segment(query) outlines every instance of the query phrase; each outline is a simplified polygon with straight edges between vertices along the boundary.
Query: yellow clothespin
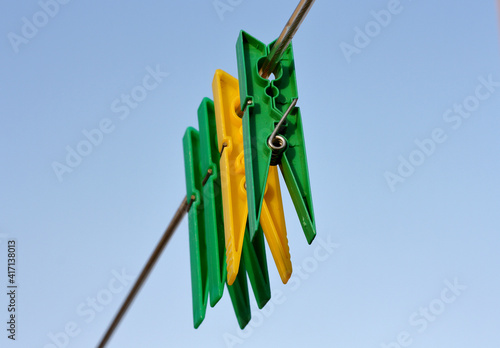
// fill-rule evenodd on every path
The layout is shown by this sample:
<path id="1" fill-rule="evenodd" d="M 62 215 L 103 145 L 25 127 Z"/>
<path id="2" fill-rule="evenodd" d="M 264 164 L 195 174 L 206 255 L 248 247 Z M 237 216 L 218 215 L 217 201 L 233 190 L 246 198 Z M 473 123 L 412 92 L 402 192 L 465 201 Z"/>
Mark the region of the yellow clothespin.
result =
<path id="1" fill-rule="evenodd" d="M 221 70 L 217 70 L 212 84 L 217 127 L 218 148 L 222 153 L 220 164 L 223 201 L 227 271 L 227 281 L 230 286 L 235 280 L 239 267 L 248 217 L 248 211 L 244 163 L 242 119 L 236 114 L 236 109 L 240 102 L 238 79 Z M 292 273 L 292 267 L 287 238 L 277 167 L 273 165 L 270 169 L 263 201 L 260 223 L 283 283 L 287 283 Z"/>

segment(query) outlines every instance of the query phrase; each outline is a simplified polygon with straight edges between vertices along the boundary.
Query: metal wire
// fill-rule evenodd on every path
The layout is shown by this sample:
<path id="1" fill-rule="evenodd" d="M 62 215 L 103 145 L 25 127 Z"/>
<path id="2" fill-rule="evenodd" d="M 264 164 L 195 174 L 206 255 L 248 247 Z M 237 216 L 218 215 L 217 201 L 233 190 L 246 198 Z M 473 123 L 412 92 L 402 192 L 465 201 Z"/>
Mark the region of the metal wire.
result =
<path id="1" fill-rule="evenodd" d="M 281 149 L 281 146 L 277 147 L 274 143 L 274 141 L 281 127 L 285 121 L 287 117 L 293 109 L 295 106 L 298 100 L 298 98 L 296 98 L 292 100 L 292 102 L 276 126 L 274 130 L 268 140 L 269 145 L 273 150 L 277 150 Z"/>
<path id="2" fill-rule="evenodd" d="M 267 79 L 274 71 L 277 64 L 293 38 L 299 27 L 311 8 L 315 1 L 316 0 L 301 0 L 292 14 L 280 35 L 273 46 L 270 52 L 259 71 L 260 76 Z"/>
<path id="3" fill-rule="evenodd" d="M 174 215 L 171 222 L 170 222 L 158 244 L 154 250 L 128 295 L 106 332 L 98 346 L 98 348 L 104 348 L 132 302 L 150 273 L 159 257 L 187 211 L 188 204 L 187 201 L 187 197 L 184 197 L 178 209 Z"/>
<path id="4" fill-rule="evenodd" d="M 155 249 L 143 269 L 135 283 L 106 332 L 98 346 L 98 348 L 104 348 L 131 304 L 150 273 L 167 244 L 169 240 L 182 220 L 185 214 L 190 210 L 191 206 L 195 200 L 195 196 L 192 194 L 189 204 L 187 201 L 187 196 L 185 196 L 179 207 Z M 202 181 L 202 186 L 204 186 L 213 173 L 212 169 L 208 169 L 206 174 Z M 227 145 L 224 143 L 220 153 L 221 157 L 224 149 Z"/>
<path id="5" fill-rule="evenodd" d="M 237 115 L 241 118 L 242 118 L 248 106 L 252 104 L 251 100 L 248 100 L 243 110 L 241 110 L 241 105 L 239 101 L 238 103 L 235 110 Z"/>

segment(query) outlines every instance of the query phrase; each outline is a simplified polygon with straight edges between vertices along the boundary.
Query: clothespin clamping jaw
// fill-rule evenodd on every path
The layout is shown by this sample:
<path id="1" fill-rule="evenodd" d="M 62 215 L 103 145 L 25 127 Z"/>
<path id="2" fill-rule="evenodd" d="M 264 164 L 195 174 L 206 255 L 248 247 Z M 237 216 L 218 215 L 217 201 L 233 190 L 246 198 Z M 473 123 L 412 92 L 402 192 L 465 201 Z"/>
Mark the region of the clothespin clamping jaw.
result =
<path id="1" fill-rule="evenodd" d="M 285 51 L 274 72 L 274 80 L 264 79 L 258 73 L 273 44 L 266 45 L 245 32 L 241 31 L 236 45 L 238 65 L 239 84 L 243 126 L 244 158 L 250 236 L 253 237 L 259 226 L 266 186 L 271 172 L 270 167 L 279 165 L 308 243 L 313 242 L 316 232 L 304 139 L 300 109 L 294 106 L 298 97 L 292 43 Z"/>

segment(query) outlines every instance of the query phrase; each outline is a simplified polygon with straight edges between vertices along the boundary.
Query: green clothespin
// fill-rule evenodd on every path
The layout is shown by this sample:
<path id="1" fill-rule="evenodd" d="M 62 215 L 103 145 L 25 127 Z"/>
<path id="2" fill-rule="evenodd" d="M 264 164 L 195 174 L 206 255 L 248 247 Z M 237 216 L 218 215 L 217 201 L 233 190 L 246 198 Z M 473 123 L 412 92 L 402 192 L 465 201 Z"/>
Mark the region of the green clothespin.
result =
<path id="1" fill-rule="evenodd" d="M 184 155 L 186 182 L 187 196 L 187 201 L 190 205 L 190 209 L 188 213 L 189 235 L 189 239 L 191 270 L 192 298 L 194 327 L 197 328 L 204 319 L 206 311 L 209 290 L 208 283 L 207 260 L 207 253 L 202 195 L 202 185 L 203 175 L 200 167 L 199 144 L 199 132 L 193 128 L 189 127 L 186 131 L 183 140 Z"/>
<path id="2" fill-rule="evenodd" d="M 219 192 L 220 187 L 219 153 L 217 150 L 217 136 L 215 123 L 213 102 L 208 98 L 204 98 L 201 103 L 198 109 L 198 121 L 200 132 L 200 138 L 201 168 L 211 172 L 203 188 L 204 213 L 207 243 L 208 255 L 208 272 L 210 288 L 210 303 L 212 307 L 219 301 L 223 294 L 224 286 L 226 278 L 224 232 L 223 225 L 219 225 L 223 218 L 222 199 Z"/>
<path id="3" fill-rule="evenodd" d="M 284 123 L 278 131 L 278 137 L 272 140 L 273 151 L 268 143 L 270 137 L 281 118 L 287 111 L 294 100 L 298 99 L 292 44 L 286 49 L 274 72 L 276 78 L 272 81 L 261 77 L 258 72 L 273 44 L 266 45 L 245 32 L 241 31 L 236 45 L 240 91 L 241 109 L 244 113 L 243 118 L 243 128 L 244 150 L 250 235 L 253 239 L 258 228 L 265 188 L 270 165 L 279 165 L 296 210 L 308 243 L 312 242 L 316 234 L 304 139 L 299 107 L 292 107 Z"/>

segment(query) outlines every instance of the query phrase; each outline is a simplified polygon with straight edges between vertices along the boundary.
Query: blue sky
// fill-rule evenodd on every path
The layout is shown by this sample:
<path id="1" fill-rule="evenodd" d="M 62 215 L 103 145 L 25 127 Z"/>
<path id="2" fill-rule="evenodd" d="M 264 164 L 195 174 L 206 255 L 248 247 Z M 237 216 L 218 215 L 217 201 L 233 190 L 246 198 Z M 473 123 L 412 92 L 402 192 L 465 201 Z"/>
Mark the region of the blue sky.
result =
<path id="1" fill-rule="evenodd" d="M 207 309 L 206 319 L 198 330 L 192 328 L 191 294 L 187 221 L 183 221 L 108 347 L 292 347 L 315 346 L 342 347 L 499 347 L 499 337 L 500 195 L 498 154 L 500 150 L 500 87 L 498 5 L 493 1 L 330 1 L 317 0 L 294 40 L 294 51 L 318 237 L 308 246 L 285 187 L 283 197 L 294 273 L 289 284 L 283 286 L 268 251 L 272 299 L 262 312 L 253 308 L 254 319 L 243 333 L 238 328 L 227 291 L 217 307 Z M 0 98 L 0 270 L 0 293 L 7 293 L 7 242 L 17 240 L 17 322 L 16 343 L 7 338 L 7 329 L 0 330 L 0 347 L 92 347 L 98 342 L 185 194 L 182 137 L 187 126 L 197 126 L 197 108 L 203 97 L 212 97 L 211 81 L 216 68 L 237 76 L 235 45 L 240 29 L 267 43 L 276 38 L 296 6 L 296 1 L 220 0 L 218 13 L 213 0 L 193 1 L 143 2 L 45 0 L 2 3 L 0 14 L 1 89 Z M 0 322 L 8 321 L 8 296 L 0 295 Z"/>

